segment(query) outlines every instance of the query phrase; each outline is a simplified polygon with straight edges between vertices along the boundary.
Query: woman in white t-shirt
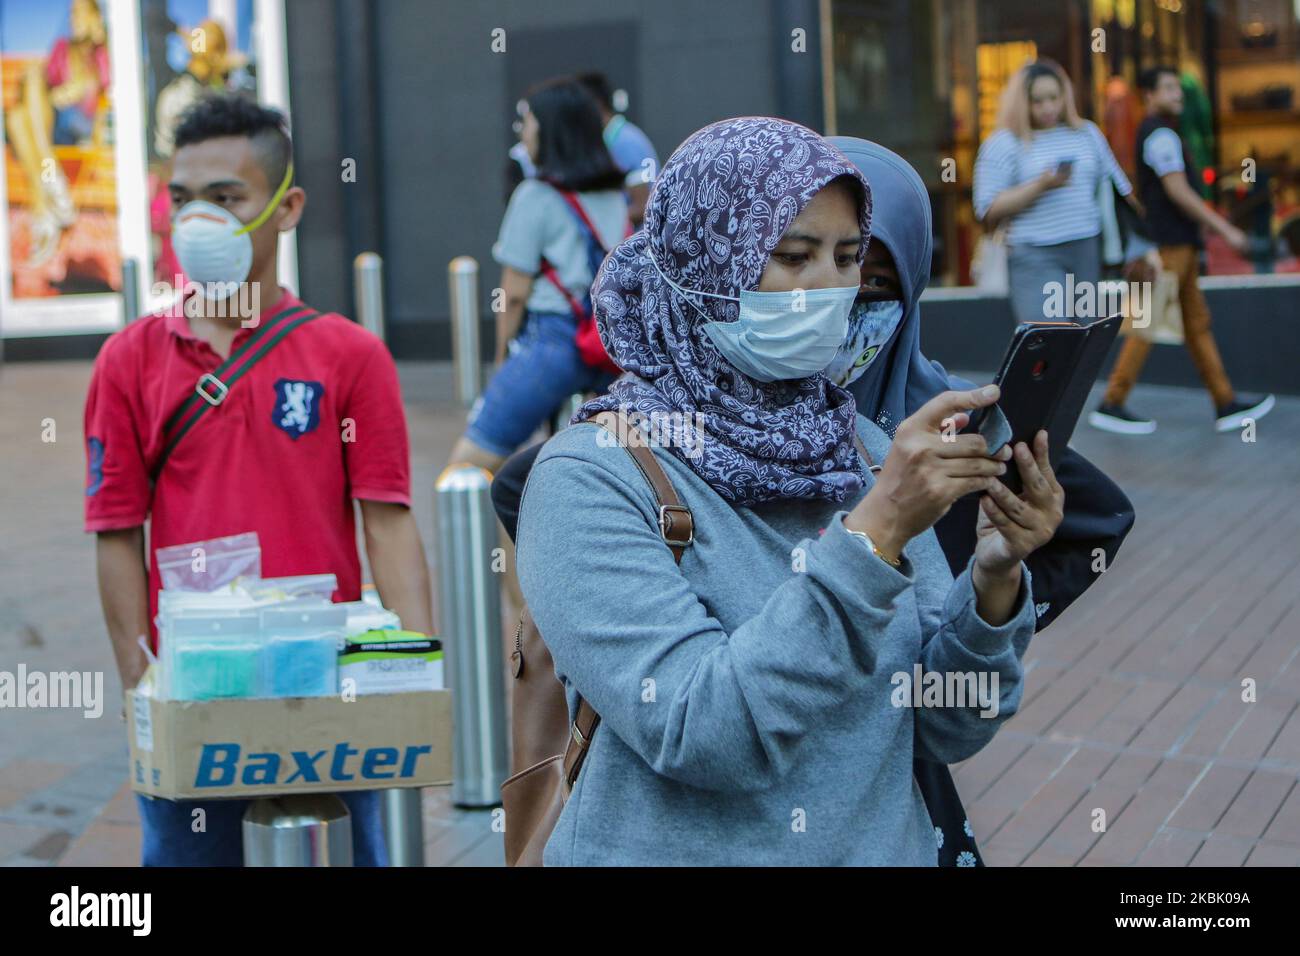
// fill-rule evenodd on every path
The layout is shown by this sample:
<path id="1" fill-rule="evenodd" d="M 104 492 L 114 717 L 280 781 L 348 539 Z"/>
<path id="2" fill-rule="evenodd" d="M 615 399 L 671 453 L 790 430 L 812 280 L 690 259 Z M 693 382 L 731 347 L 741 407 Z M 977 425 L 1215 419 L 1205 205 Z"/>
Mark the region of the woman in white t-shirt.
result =
<path id="1" fill-rule="evenodd" d="M 624 177 L 603 143 L 600 112 L 592 96 L 575 80 L 562 78 L 535 86 L 523 99 L 521 140 L 537 170 L 536 176 L 520 182 L 511 195 L 492 256 L 501 264 L 505 309 L 497 314 L 495 359 L 498 368 L 469 414 L 467 430 L 454 447 L 450 462 L 476 464 L 493 472 L 575 393 L 603 391 L 616 376 L 610 369 L 587 363 L 575 339 L 602 253 L 622 241 L 628 230 L 627 202 L 622 189 Z"/>
<path id="2" fill-rule="evenodd" d="M 1043 58 L 1025 65 L 1011 78 L 1004 92 L 995 132 L 981 146 L 973 173 L 975 215 L 991 230 L 1005 223 L 1012 311 L 1019 322 L 1070 319 L 1087 322 L 1098 316 L 1077 314 L 1074 304 L 1086 283 L 1094 288 L 1101 275 L 1099 240 L 1103 220 L 1097 192 L 1107 179 L 1136 212 L 1142 213 L 1131 186 L 1097 125 L 1078 116 L 1070 81 L 1059 65 Z"/>

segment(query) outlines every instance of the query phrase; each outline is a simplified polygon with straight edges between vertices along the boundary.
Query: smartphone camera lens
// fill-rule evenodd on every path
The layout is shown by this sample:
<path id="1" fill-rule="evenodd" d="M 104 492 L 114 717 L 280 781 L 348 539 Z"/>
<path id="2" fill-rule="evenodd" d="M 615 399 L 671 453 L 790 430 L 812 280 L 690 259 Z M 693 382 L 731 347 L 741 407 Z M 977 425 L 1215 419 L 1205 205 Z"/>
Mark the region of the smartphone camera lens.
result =
<path id="1" fill-rule="evenodd" d="M 1040 334 L 1035 334 L 1029 338 L 1026 344 L 1027 349 L 1031 350 L 1035 350 L 1041 347 L 1044 343 L 1044 337 Z"/>

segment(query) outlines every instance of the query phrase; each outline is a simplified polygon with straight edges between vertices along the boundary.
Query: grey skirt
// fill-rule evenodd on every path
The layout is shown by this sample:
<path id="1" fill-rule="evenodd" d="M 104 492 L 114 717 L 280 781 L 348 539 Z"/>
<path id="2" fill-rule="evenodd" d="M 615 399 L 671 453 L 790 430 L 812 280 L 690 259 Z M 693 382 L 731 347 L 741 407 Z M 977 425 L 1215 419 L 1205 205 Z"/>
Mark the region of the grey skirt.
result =
<path id="1" fill-rule="evenodd" d="M 1100 235 L 1051 245 L 1013 245 L 1008 247 L 1008 270 L 1009 292 L 1013 314 L 1017 322 L 1073 320 L 1087 324 L 1093 317 L 1055 314 L 1050 307 L 1053 302 L 1050 283 L 1058 283 L 1061 291 L 1084 282 L 1097 283 L 1101 276 L 1100 251 Z M 1064 291 L 1058 293 L 1055 301 L 1060 302 Z M 1073 277 L 1067 286 L 1067 276 Z"/>

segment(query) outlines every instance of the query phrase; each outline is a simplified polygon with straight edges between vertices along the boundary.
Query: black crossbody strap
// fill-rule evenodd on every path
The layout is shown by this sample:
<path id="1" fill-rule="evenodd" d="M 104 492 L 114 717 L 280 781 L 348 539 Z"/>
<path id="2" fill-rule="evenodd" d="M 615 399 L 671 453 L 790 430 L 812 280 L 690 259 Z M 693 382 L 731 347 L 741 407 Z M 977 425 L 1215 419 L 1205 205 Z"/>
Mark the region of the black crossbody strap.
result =
<path id="1" fill-rule="evenodd" d="M 214 371 L 203 376 L 195 390 L 168 420 L 164 427 L 165 433 L 171 433 L 202 404 L 211 405 L 213 397 L 217 399 L 216 404 L 220 403 L 220 389 L 227 372 L 238 365 L 249 352 L 264 337 L 272 332 L 281 322 L 289 320 L 295 316 L 311 311 L 307 306 L 301 305 L 286 310 L 263 322 L 257 330 Z M 204 392 L 202 387 L 206 380 L 208 388 L 217 389 L 212 392 Z"/>
<path id="2" fill-rule="evenodd" d="M 152 470 L 152 477 L 155 484 L 165 464 L 178 444 L 210 410 L 223 403 L 233 385 L 292 331 L 321 315 L 305 306 L 299 306 L 287 310 L 261 326 L 224 362 L 214 371 L 201 376 L 195 385 L 194 392 L 169 419 L 164 429 L 164 447 Z"/>

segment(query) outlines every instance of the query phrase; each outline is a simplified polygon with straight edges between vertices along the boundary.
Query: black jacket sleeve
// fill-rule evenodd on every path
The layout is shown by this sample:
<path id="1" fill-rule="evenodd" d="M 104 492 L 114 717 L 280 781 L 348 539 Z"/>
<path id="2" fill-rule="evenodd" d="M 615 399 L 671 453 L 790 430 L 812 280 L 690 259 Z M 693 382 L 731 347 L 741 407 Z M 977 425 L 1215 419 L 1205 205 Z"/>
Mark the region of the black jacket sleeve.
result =
<path id="1" fill-rule="evenodd" d="M 544 444 L 544 440 L 522 449 L 510 457 L 495 474 L 490 489 L 493 505 L 512 542 L 515 541 L 520 502 L 527 478 Z"/>
<path id="2" fill-rule="evenodd" d="M 1119 487 L 1100 470 L 1072 448 L 1067 448 L 1055 470 L 1064 492 L 1064 518 L 1053 539 L 1025 559 L 1033 578 L 1033 598 L 1037 610 L 1036 627 L 1039 631 L 1053 621 L 1109 567 L 1135 520 L 1133 505 Z M 934 528 L 954 576 L 964 569 L 974 550 L 979 495 L 971 495 L 959 500 Z M 1104 553 L 1104 561 L 1099 560 L 1097 549 Z"/>

